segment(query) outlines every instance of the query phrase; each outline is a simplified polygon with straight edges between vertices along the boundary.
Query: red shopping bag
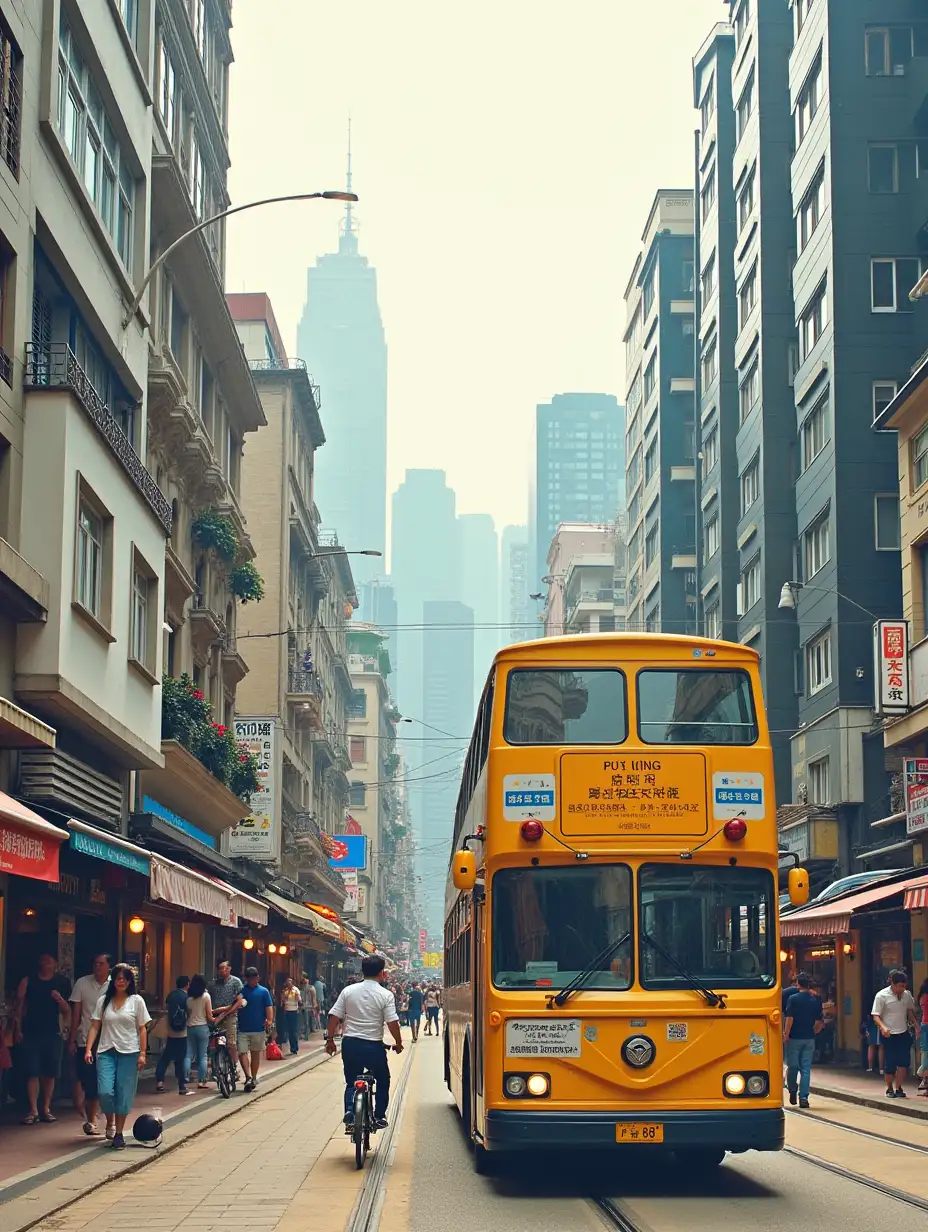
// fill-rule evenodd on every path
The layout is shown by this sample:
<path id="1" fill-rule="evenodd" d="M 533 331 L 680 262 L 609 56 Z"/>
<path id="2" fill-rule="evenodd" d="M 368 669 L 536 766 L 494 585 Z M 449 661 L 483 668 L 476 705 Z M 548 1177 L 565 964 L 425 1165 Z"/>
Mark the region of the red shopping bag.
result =
<path id="1" fill-rule="evenodd" d="M 266 1059 L 269 1061 L 276 1061 L 282 1059 L 282 1053 L 280 1048 L 276 1041 L 270 1040 L 266 1047 Z"/>

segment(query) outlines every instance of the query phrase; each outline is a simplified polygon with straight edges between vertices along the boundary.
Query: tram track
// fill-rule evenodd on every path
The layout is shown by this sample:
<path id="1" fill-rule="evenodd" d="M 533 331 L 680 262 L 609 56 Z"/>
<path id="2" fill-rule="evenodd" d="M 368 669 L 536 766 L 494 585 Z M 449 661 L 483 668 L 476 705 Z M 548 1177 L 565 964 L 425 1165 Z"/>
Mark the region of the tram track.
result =
<path id="1" fill-rule="evenodd" d="M 928 1211 L 928 1200 L 926 1200 L 830 1161 L 797 1148 L 786 1146 L 784 1152 L 843 1179 L 851 1181 L 909 1206 Z"/>
<path id="2" fill-rule="evenodd" d="M 802 1120 L 811 1120 L 838 1129 L 919 1154 L 928 1155 L 928 1147 L 900 1141 L 888 1135 L 839 1122 L 809 1111 L 796 1112 L 791 1109 L 785 1109 L 789 1116 L 798 1118 Z"/>
<path id="3" fill-rule="evenodd" d="M 609 1227 L 619 1232 L 645 1232 L 643 1226 L 635 1222 L 627 1212 L 614 1199 L 603 1197 L 589 1199 L 591 1203 L 607 1223 Z"/>

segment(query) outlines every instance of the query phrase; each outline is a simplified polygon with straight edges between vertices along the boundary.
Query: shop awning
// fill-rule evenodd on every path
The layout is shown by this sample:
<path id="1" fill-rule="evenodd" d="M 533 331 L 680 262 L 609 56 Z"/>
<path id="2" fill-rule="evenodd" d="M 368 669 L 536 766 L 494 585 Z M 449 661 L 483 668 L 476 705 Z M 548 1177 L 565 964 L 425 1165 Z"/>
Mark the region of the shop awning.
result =
<path id="1" fill-rule="evenodd" d="M 905 895 L 904 908 L 910 910 L 928 907 L 928 876 L 924 876 L 909 885 Z"/>
<path id="2" fill-rule="evenodd" d="M 224 926 L 237 927 L 237 916 L 231 888 L 223 888 L 212 879 L 153 853 L 151 857 L 151 897 L 218 919 Z"/>
<path id="3" fill-rule="evenodd" d="M 36 813 L 7 794 L 0 792 L 0 872 L 56 883 L 59 879 L 59 847 L 68 837 L 68 832 L 53 825 Z"/>
<path id="4" fill-rule="evenodd" d="M 850 932 L 851 915 L 865 907 L 916 887 L 926 880 L 924 874 L 906 880 L 883 884 L 833 902 L 810 908 L 781 917 L 780 924 L 780 937 L 796 937 L 800 936 L 823 937 L 839 936 Z"/>
<path id="5" fill-rule="evenodd" d="M 341 927 L 333 921 L 329 921 L 311 908 L 284 898 L 270 890 L 264 890 L 261 895 L 272 907 L 291 922 L 303 925 L 308 925 L 314 932 L 337 939 L 341 936 Z"/>
<path id="6" fill-rule="evenodd" d="M 219 887 L 232 896 L 233 907 L 237 916 L 259 925 L 266 925 L 268 921 L 268 909 L 267 905 L 216 877 L 210 877 Z"/>
<path id="7" fill-rule="evenodd" d="M 93 858 L 108 862 L 145 876 L 150 876 L 152 853 L 122 838 L 73 819 L 68 822 L 70 833 L 70 845 L 75 851 Z"/>

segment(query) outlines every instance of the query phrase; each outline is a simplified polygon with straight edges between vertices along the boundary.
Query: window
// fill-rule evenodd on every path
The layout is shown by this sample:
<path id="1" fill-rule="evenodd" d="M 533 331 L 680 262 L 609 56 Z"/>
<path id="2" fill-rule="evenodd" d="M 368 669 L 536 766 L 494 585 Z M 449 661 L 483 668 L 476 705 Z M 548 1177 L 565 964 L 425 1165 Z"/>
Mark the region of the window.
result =
<path id="1" fill-rule="evenodd" d="M 691 260 L 683 260 L 681 267 L 681 284 L 683 295 L 692 295 L 694 291 L 695 263 Z"/>
<path id="2" fill-rule="evenodd" d="M 754 109 L 755 99 L 755 73 L 752 67 L 747 83 L 738 102 L 736 112 L 736 142 L 741 140 Z"/>
<path id="3" fill-rule="evenodd" d="M 713 989 L 723 987 L 773 989 L 779 970 L 775 916 L 774 877 L 766 870 L 742 867 L 676 867 L 665 864 L 647 864 L 641 868 L 639 881 L 640 981 L 648 989 L 692 989 L 695 981 Z"/>
<path id="4" fill-rule="evenodd" d="M 809 696 L 813 695 L 831 683 L 831 635 L 829 629 L 809 642 L 806 648 L 806 675 Z"/>
<path id="5" fill-rule="evenodd" d="M 124 265 L 128 268 L 131 257 L 135 183 L 132 171 L 120 147 L 115 133 L 105 113 L 103 103 L 75 44 L 69 28 L 62 15 L 59 29 L 58 127 L 75 167 L 87 190 L 107 231 L 113 240 Z"/>
<path id="6" fill-rule="evenodd" d="M 658 441 L 656 437 L 648 445 L 644 460 L 644 467 L 645 483 L 648 484 L 658 471 Z"/>
<path id="7" fill-rule="evenodd" d="M 710 213 L 716 198 L 716 170 L 714 162 L 707 172 L 706 172 L 701 193 L 701 202 L 702 218 L 704 222 Z"/>
<path id="8" fill-rule="evenodd" d="M 153 674 L 156 664 L 156 619 L 161 619 L 158 607 L 158 578 L 133 548 L 132 569 L 132 589 L 130 603 L 130 618 L 129 659 Z"/>
<path id="9" fill-rule="evenodd" d="M 759 360 L 755 357 L 744 377 L 739 388 L 739 400 L 740 422 L 743 424 L 757 403 L 760 389 L 759 376 Z"/>
<path id="10" fill-rule="evenodd" d="M 873 415 L 874 421 L 885 411 L 897 394 L 897 383 L 893 381 L 873 382 Z"/>
<path id="11" fill-rule="evenodd" d="M 911 448 L 912 490 L 916 490 L 928 480 L 928 424 L 912 438 Z"/>
<path id="12" fill-rule="evenodd" d="M 738 225 L 739 233 L 744 230 L 754 210 L 755 200 L 756 167 L 752 167 L 741 188 L 738 195 Z"/>
<path id="13" fill-rule="evenodd" d="M 715 467 L 718 461 L 718 426 L 713 426 L 706 435 L 703 440 L 703 474 L 706 475 Z"/>
<path id="14" fill-rule="evenodd" d="M 175 69 L 166 45 L 162 37 L 160 49 L 158 101 L 158 110 L 169 138 L 173 143 L 176 139 L 176 105 L 177 89 Z"/>
<path id="15" fill-rule="evenodd" d="M 718 640 L 721 636 L 721 625 L 720 604 L 716 603 L 706 611 L 705 618 L 706 637 Z"/>
<path id="16" fill-rule="evenodd" d="M 810 803 L 819 804 L 828 804 L 830 800 L 830 788 L 829 759 L 827 756 L 808 763 L 808 795 Z"/>
<path id="17" fill-rule="evenodd" d="M 139 20 L 139 0 L 119 0 L 119 10 L 133 46 L 138 46 Z"/>
<path id="18" fill-rule="evenodd" d="M 802 470 L 805 470 L 822 451 L 830 439 L 830 423 L 827 391 L 815 406 L 803 423 L 801 431 L 802 447 Z"/>
<path id="19" fill-rule="evenodd" d="M 637 700 L 639 736 L 646 744 L 753 744 L 757 738 L 757 728 L 750 679 L 746 672 L 733 669 L 680 668 L 676 669 L 643 669 L 637 675 Z"/>
<path id="20" fill-rule="evenodd" d="M 750 22 L 751 17 L 750 6 L 750 0 L 743 0 L 740 8 L 735 16 L 734 22 L 736 31 L 737 45 L 740 48 L 745 37 L 747 28 Z"/>
<path id="21" fill-rule="evenodd" d="M 366 784 L 362 781 L 351 781 L 349 789 L 349 805 L 353 807 L 363 807 L 366 803 Z"/>
<path id="22" fill-rule="evenodd" d="M 715 111 L 715 75 L 711 76 L 700 104 L 701 124 L 701 130 L 704 135 L 706 133 L 709 123 Z"/>
<path id="23" fill-rule="evenodd" d="M 822 336 L 828 321 L 827 286 L 824 282 L 814 295 L 801 316 L 799 324 L 800 340 L 800 351 L 802 362 L 806 360 Z"/>
<path id="24" fill-rule="evenodd" d="M 805 580 L 809 580 L 825 566 L 830 559 L 830 517 L 826 515 L 817 520 L 805 533 L 803 537 L 803 560 Z"/>
<path id="25" fill-rule="evenodd" d="M 652 269 L 647 276 L 644 283 L 643 292 L 643 306 L 644 318 L 647 319 L 653 306 L 655 297 L 655 286 L 654 271 Z"/>
<path id="26" fill-rule="evenodd" d="M 865 32 L 865 68 L 868 76 L 903 76 L 913 53 L 913 30 L 911 26 L 869 28 Z"/>
<path id="27" fill-rule="evenodd" d="M 349 739 L 349 753 L 352 764 L 361 764 L 365 763 L 367 759 L 366 748 L 366 739 L 362 736 L 351 736 Z"/>
<path id="28" fill-rule="evenodd" d="M 206 23 L 205 0 L 190 0 L 190 19 L 198 52 L 202 59 L 204 55 L 206 43 Z"/>
<path id="29" fill-rule="evenodd" d="M 755 457 L 741 476 L 741 511 L 742 517 L 759 497 L 759 458 Z"/>
<path id="30" fill-rule="evenodd" d="M 710 559 L 719 549 L 719 518 L 717 513 L 713 513 L 705 522 L 704 531 L 705 546 L 704 555 L 706 560 Z"/>
<path id="31" fill-rule="evenodd" d="M 814 179 L 803 199 L 797 217 L 797 234 L 798 252 L 803 251 L 819 224 L 825 209 L 825 170 L 823 164 L 816 174 Z"/>
<path id="32" fill-rule="evenodd" d="M 801 144 L 818 112 L 821 101 L 822 77 L 822 62 L 819 54 L 800 92 L 796 109 L 797 145 Z"/>
<path id="33" fill-rule="evenodd" d="M 349 698 L 347 708 L 347 717 L 351 719 L 365 718 L 367 715 L 367 698 L 366 691 L 363 689 L 353 689 Z"/>
<path id="34" fill-rule="evenodd" d="M 20 166 L 21 132 L 22 54 L 6 24 L 0 15 L 0 153 L 13 175 L 18 179 Z"/>
<path id="35" fill-rule="evenodd" d="M 914 309 L 908 294 L 920 278 L 921 269 L 919 258 L 871 258 L 871 306 L 873 312 L 910 312 Z"/>
<path id="36" fill-rule="evenodd" d="M 525 669 L 512 671 L 509 676 L 504 721 L 504 740 L 514 745 L 612 744 L 624 742 L 627 734 L 625 676 L 614 669 L 545 670 Z"/>
<path id="37" fill-rule="evenodd" d="M 77 602 L 95 617 L 101 620 L 104 565 L 104 519 L 83 495 L 79 502 L 77 538 L 77 564 L 75 594 Z"/>
<path id="38" fill-rule="evenodd" d="M 739 292 L 739 307 L 740 329 L 744 329 L 747 320 L 756 305 L 757 291 L 757 266 L 755 262 Z"/>
<path id="39" fill-rule="evenodd" d="M 870 193 L 879 194 L 894 194 L 899 192 L 899 156 L 898 147 L 893 144 L 871 144 L 868 148 L 868 188 Z"/>
<path id="40" fill-rule="evenodd" d="M 875 494 L 875 546 L 878 551 L 899 551 L 901 546 L 901 531 L 898 493 Z"/>
<path id="41" fill-rule="evenodd" d="M 650 566 L 657 558 L 659 549 L 659 526 L 655 525 L 648 531 L 645 541 L 645 563 L 646 567 Z"/>
<path id="42" fill-rule="evenodd" d="M 760 558 L 759 553 L 747 564 L 742 573 L 740 586 L 741 592 L 741 601 L 739 615 L 744 615 L 758 602 L 761 596 L 761 577 Z"/>
<path id="43" fill-rule="evenodd" d="M 704 389 L 713 383 L 717 375 L 717 337 L 713 336 L 703 355 L 702 362 L 702 381 Z"/>
<path id="44" fill-rule="evenodd" d="M 493 982 L 499 988 L 556 990 L 565 986 L 593 963 L 593 970 L 582 986 L 588 989 L 626 990 L 631 984 L 632 878 L 627 865 L 602 864 L 593 866 L 502 869 L 495 874 L 492 885 L 493 920 L 492 935 Z"/>
<path id="45" fill-rule="evenodd" d="M 656 367 L 657 357 L 656 352 L 651 358 L 647 365 L 644 375 L 644 400 L 647 401 L 653 393 L 656 387 Z"/>
<path id="46" fill-rule="evenodd" d="M 796 0 L 795 7 L 795 30 L 797 39 L 802 30 L 812 6 L 813 0 Z"/>
<path id="47" fill-rule="evenodd" d="M 716 272 L 716 254 L 713 252 L 703 270 L 701 276 L 701 291 L 703 303 L 707 302 L 712 296 L 715 290 Z"/>

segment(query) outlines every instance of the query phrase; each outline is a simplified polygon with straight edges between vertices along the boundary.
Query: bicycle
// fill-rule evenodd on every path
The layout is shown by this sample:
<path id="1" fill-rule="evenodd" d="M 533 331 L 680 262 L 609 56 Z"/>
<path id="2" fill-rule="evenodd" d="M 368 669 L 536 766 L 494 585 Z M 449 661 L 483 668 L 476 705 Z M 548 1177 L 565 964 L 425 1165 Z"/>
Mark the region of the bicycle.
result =
<path id="1" fill-rule="evenodd" d="M 369 1152 L 371 1135 L 377 1133 L 377 1128 L 374 1113 L 376 1080 L 372 1072 L 365 1066 L 354 1082 L 355 1090 L 353 1105 L 353 1122 L 345 1128 L 352 1138 L 355 1148 L 355 1157 L 356 1169 L 363 1168 L 366 1157 Z M 390 1051 L 390 1046 L 383 1044 L 385 1051 Z"/>
<path id="2" fill-rule="evenodd" d="M 229 1050 L 227 1033 L 222 1024 L 218 1023 L 211 1027 L 208 1048 L 208 1054 L 211 1075 L 216 1082 L 220 1095 L 224 1098 L 229 1098 L 237 1086 L 237 1072 Z"/>

